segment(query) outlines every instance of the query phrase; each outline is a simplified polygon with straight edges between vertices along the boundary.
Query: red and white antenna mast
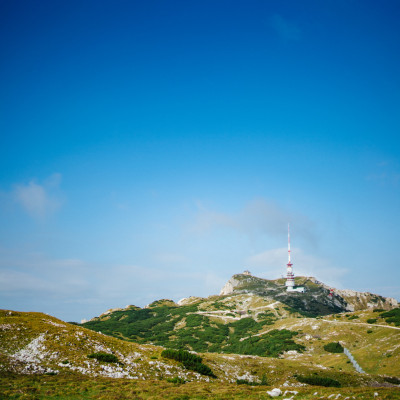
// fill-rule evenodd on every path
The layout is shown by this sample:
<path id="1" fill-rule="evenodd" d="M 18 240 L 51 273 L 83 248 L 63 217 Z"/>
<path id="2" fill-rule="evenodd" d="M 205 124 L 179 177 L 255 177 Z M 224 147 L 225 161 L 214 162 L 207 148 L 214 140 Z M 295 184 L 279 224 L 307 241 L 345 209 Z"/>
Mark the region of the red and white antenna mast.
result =
<path id="1" fill-rule="evenodd" d="M 291 258 L 290 241 L 290 226 L 288 223 L 288 257 L 287 272 L 287 276 L 285 285 L 287 286 L 287 290 L 290 291 L 292 291 L 294 287 L 294 276 L 292 268 Z"/>
<path id="2" fill-rule="evenodd" d="M 290 252 L 291 254 L 290 245 L 290 226 L 288 222 L 288 264 L 292 263 L 291 262 L 291 256 Z"/>

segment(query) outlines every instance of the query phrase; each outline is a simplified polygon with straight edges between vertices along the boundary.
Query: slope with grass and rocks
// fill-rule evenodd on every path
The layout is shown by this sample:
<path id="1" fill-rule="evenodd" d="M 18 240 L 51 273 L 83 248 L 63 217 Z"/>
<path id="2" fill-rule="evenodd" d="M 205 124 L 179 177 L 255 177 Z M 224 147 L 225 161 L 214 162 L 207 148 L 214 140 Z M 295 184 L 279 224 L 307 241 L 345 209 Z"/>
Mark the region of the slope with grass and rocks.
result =
<path id="1" fill-rule="evenodd" d="M 252 386 L 272 385 L 284 388 L 296 387 L 302 388 L 308 385 L 300 380 L 305 377 L 318 376 L 329 382 L 334 381 L 345 387 L 362 387 L 389 386 L 396 388 L 395 384 L 386 382 L 384 376 L 358 374 L 353 371 L 342 371 L 337 368 L 328 368 L 321 365 L 310 365 L 308 361 L 283 358 L 271 358 L 248 355 L 208 353 L 191 357 L 199 360 L 212 371 L 214 376 L 206 375 L 187 368 L 186 364 L 162 355 L 164 347 L 132 343 L 89 330 L 85 328 L 64 322 L 48 315 L 40 313 L 26 313 L 7 310 L 0 310 L 0 375 L 10 380 L 19 375 L 50 376 L 59 376 L 62 381 L 71 376 L 86 376 L 94 379 L 109 378 L 142 381 L 164 381 L 173 384 L 181 384 L 185 382 L 206 382 L 217 385 L 227 385 L 241 383 Z"/>
<path id="2" fill-rule="evenodd" d="M 319 281 L 313 277 L 295 277 L 295 285 L 305 287 L 305 293 L 286 292 L 285 279 L 268 280 L 245 274 L 236 274 L 230 278 L 221 291 L 221 295 L 248 293 L 256 294 L 261 296 L 279 301 L 308 316 L 326 315 L 339 312 L 378 308 L 389 310 L 399 306 L 398 302 L 392 298 L 386 298 L 379 295 L 366 292 L 358 292 L 351 290 L 341 290 L 333 288 Z"/>
<path id="3" fill-rule="evenodd" d="M 129 341 L 143 344 L 148 343 L 178 349 L 185 349 L 190 351 L 227 354 L 236 354 L 297 360 L 308 364 L 342 371 L 353 372 L 354 368 L 344 355 L 333 355 L 326 352 L 322 347 L 331 341 L 340 341 L 349 349 L 365 371 L 369 373 L 379 374 L 400 375 L 400 330 L 397 326 L 397 309 L 389 309 L 396 304 L 395 300 L 382 298 L 376 295 L 376 302 L 369 299 L 363 310 L 326 314 L 328 307 L 332 309 L 346 300 L 336 301 L 330 290 L 310 278 L 301 278 L 296 281 L 306 287 L 307 293 L 294 293 L 284 294 L 279 286 L 285 282 L 264 280 L 251 276 L 241 275 L 238 280 L 236 275 L 225 286 L 220 295 L 206 298 L 192 297 L 181 300 L 177 303 L 165 299 L 154 302 L 142 309 L 134 306 L 107 312 L 83 324 L 87 328 Z M 306 311 L 302 305 L 304 301 L 313 301 L 321 303 L 324 295 L 325 302 L 317 316 L 309 317 L 311 307 Z M 306 297 L 300 303 L 289 305 L 285 296 L 296 298 Z M 386 308 L 371 308 L 372 303 Z M 314 306 L 312 316 L 318 309 Z"/>

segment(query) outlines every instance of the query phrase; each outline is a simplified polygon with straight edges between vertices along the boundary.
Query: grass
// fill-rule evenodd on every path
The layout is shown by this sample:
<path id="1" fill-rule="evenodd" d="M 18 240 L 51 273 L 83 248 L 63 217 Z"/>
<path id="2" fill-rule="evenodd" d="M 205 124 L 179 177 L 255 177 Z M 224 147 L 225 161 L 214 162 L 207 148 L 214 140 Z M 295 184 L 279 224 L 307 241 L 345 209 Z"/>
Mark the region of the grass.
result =
<path id="1" fill-rule="evenodd" d="M 76 375 L 48 376 L 22 376 L 9 375 L 0 377 L 0 391 L 2 399 L 29 399 L 33 400 L 52 399 L 64 400 L 83 399 L 115 400 L 130 399 L 140 399 L 144 400 L 157 399 L 175 400 L 182 399 L 198 400 L 203 399 L 243 399 L 267 400 L 271 397 L 265 392 L 273 387 L 255 386 L 235 383 L 229 384 L 194 382 L 188 382 L 184 384 L 177 382 L 171 382 L 155 380 L 149 381 L 139 381 L 105 378 L 92 378 Z M 400 399 L 400 388 L 378 388 L 374 387 L 360 388 L 332 388 L 308 386 L 307 387 L 281 388 L 283 392 L 287 390 L 295 390 L 299 392 L 294 399 L 305 400 L 315 399 L 314 392 L 318 393 L 318 398 L 326 398 L 332 394 L 334 399 L 340 393 L 342 398 L 353 395 L 355 399 L 374 399 L 374 393 L 378 393 L 378 400 L 393 400 Z"/>

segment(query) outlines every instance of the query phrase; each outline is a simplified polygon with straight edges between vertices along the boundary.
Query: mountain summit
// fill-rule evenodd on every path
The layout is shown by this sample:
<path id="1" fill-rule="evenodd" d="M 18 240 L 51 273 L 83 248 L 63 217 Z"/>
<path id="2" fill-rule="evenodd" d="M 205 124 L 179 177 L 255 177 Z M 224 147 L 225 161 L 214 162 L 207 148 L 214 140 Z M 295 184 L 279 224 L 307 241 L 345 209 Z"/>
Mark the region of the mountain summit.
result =
<path id="1" fill-rule="evenodd" d="M 304 293 L 294 292 L 287 292 L 284 278 L 273 280 L 264 279 L 253 276 L 246 271 L 245 273 L 233 275 L 224 286 L 219 294 L 222 296 L 234 294 L 249 293 L 255 294 L 272 300 L 276 300 L 291 307 L 295 310 L 305 315 L 313 316 L 324 315 L 349 311 L 365 310 L 369 309 L 378 308 L 388 310 L 398 306 L 397 300 L 366 292 L 359 292 L 351 290 L 343 290 L 332 288 L 313 277 L 295 277 L 295 286 L 302 286 L 306 289 Z"/>

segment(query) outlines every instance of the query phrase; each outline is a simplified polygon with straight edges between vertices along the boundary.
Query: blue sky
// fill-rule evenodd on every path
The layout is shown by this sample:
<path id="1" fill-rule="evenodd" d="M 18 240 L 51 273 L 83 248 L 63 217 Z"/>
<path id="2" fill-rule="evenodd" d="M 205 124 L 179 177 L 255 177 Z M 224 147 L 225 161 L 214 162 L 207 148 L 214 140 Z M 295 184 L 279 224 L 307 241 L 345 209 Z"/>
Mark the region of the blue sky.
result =
<path id="1" fill-rule="evenodd" d="M 68 321 L 90 318 L 109 308 L 134 304 L 143 306 L 156 299 L 216 294 L 230 276 L 249 268 L 255 276 L 274 279 L 285 273 L 287 222 L 291 223 L 294 273 L 313 276 L 336 287 L 372 292 L 400 299 L 398 244 L 400 237 L 400 112 L 400 4 L 396 1 L 145 1 L 18 1 L 0 1 L 1 88 L 0 104 L 0 308 L 46 312 Z"/>

